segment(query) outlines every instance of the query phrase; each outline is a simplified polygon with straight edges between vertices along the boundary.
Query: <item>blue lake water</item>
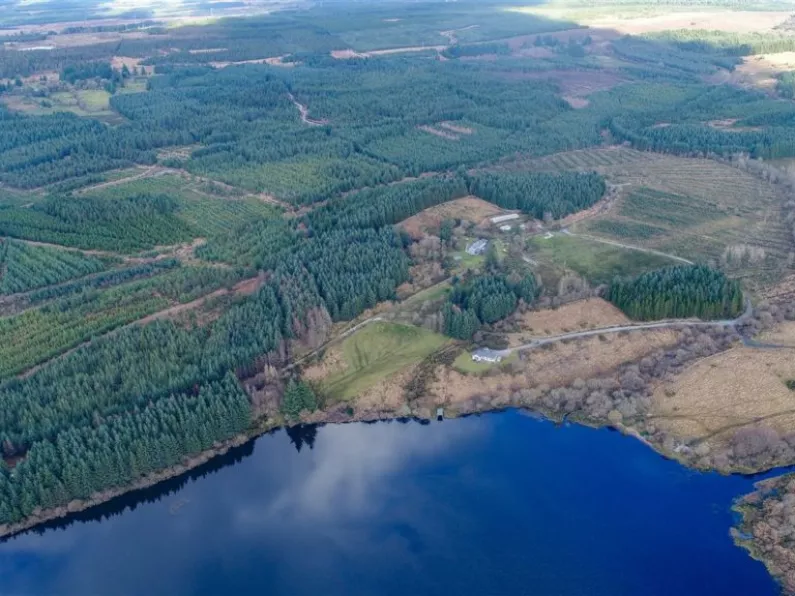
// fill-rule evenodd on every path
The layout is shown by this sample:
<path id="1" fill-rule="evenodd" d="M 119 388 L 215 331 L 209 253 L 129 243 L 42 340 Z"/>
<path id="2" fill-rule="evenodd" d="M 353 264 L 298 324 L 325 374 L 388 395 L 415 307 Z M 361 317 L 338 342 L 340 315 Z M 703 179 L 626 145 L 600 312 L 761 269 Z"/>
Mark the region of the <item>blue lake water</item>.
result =
<path id="1" fill-rule="evenodd" d="M 703 596 L 765 596 L 779 593 L 763 566 L 733 544 L 728 532 L 734 520 L 730 507 L 734 498 L 752 490 L 752 479 L 695 473 L 662 458 L 637 441 L 614 432 L 541 422 L 515 411 L 421 425 L 416 422 L 342 425 L 273 433 L 216 460 L 187 477 L 122 498 L 59 525 L 20 535 L 0 544 L 0 592 L 4 595 L 178 595 L 183 594 L 354 595 Z"/>

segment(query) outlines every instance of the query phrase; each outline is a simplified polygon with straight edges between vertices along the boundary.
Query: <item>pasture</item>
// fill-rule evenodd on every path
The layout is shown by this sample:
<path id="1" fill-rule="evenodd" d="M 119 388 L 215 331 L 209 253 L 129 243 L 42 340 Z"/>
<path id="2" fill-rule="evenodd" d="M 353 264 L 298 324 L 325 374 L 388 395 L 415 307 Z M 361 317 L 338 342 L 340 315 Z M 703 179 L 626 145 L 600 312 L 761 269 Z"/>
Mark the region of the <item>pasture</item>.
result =
<path id="1" fill-rule="evenodd" d="M 321 391 L 334 400 L 349 400 L 363 393 L 381 381 L 405 368 L 417 363 L 442 347 L 449 340 L 443 336 L 418 327 L 384 322 L 375 322 L 363 328 L 344 340 L 339 346 L 331 349 L 324 359 L 329 374 L 320 381 Z"/>
<path id="2" fill-rule="evenodd" d="M 661 256 L 600 243 L 589 239 L 561 234 L 557 234 L 551 237 L 539 236 L 532 237 L 527 244 L 527 254 L 534 260 L 544 265 L 576 273 L 593 284 L 609 283 L 614 277 L 635 275 L 651 270 L 673 264 L 671 260 Z M 550 282 L 544 279 L 545 285 Z"/>

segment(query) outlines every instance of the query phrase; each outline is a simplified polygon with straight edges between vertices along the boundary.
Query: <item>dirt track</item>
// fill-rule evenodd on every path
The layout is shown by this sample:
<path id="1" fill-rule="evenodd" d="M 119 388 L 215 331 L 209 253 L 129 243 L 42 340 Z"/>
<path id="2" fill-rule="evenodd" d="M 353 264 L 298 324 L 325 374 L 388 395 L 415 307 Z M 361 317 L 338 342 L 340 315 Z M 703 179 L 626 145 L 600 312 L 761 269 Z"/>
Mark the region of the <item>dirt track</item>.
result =
<path id="1" fill-rule="evenodd" d="M 688 327 L 733 327 L 751 314 L 752 304 L 748 299 L 745 311 L 737 318 L 729 320 L 703 321 L 692 319 L 674 319 L 649 323 L 614 326 L 578 332 L 567 333 L 534 340 L 528 343 L 501 351 L 500 354 L 505 357 L 515 352 L 523 351 L 546 345 L 570 339 L 574 339 L 598 335 L 652 329 L 674 329 Z M 757 343 L 749 339 L 747 344 L 751 347 L 767 348 L 784 347 Z"/>
<path id="2" fill-rule="evenodd" d="M 642 252 L 671 259 L 686 264 L 693 266 L 694 262 L 675 255 L 641 247 L 621 243 L 614 241 L 608 240 L 593 236 L 573 233 L 564 228 L 561 233 L 571 236 L 581 238 L 630 250 Z"/>
<path id="3" fill-rule="evenodd" d="M 288 96 L 292 102 L 298 109 L 300 113 L 301 120 L 305 123 L 312 126 L 319 126 L 323 125 L 328 124 L 328 120 L 318 120 L 310 118 L 308 115 L 309 112 L 308 107 L 302 104 L 296 100 L 292 93 L 288 93 Z"/>

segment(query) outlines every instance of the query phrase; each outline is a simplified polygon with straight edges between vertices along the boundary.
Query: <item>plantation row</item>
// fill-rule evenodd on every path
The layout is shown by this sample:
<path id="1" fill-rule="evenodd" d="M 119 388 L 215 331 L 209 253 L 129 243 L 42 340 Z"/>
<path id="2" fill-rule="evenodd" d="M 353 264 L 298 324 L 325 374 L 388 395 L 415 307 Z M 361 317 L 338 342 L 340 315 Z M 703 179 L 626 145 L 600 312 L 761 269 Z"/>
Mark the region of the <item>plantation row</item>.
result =
<path id="1" fill-rule="evenodd" d="M 526 276 L 516 281 L 511 281 L 503 275 L 489 274 L 454 284 L 447 303 L 442 310 L 445 334 L 458 339 L 470 339 L 482 324 L 492 324 L 506 317 L 515 310 L 519 299 L 523 300 L 526 304 L 532 304 L 536 297 L 537 291 L 536 281 L 532 275 Z"/>
<path id="2" fill-rule="evenodd" d="M 9 294 L 25 292 L 32 289 L 55 284 L 74 278 L 88 275 L 106 269 L 106 264 L 99 259 L 73 251 L 67 251 L 46 247 L 29 245 L 21 242 L 0 239 L 0 294 Z"/>
<path id="3" fill-rule="evenodd" d="M 92 284 L 80 284 L 54 302 L 12 317 L 0 318 L 0 378 L 8 377 L 49 359 L 96 336 L 164 309 L 176 302 L 188 302 L 221 287 L 230 286 L 241 278 L 237 271 L 209 267 L 182 267 L 149 279 L 143 279 L 100 291 Z M 116 281 L 133 272 L 153 274 L 159 269 L 141 267 L 119 274 L 110 271 L 97 281 Z M 41 296 L 31 296 L 32 303 Z"/>
<path id="4" fill-rule="evenodd" d="M 0 209 L 0 234 L 9 236 L 79 248 L 127 252 L 149 248 L 159 244 L 174 244 L 190 240 L 195 234 L 186 224 L 174 215 L 178 203 L 172 198 L 165 195 L 134 195 L 124 199 L 114 200 L 104 200 L 92 197 L 88 198 L 51 197 L 28 208 L 16 208 Z"/>
<path id="5" fill-rule="evenodd" d="M 674 266 L 644 274 L 634 279 L 617 279 L 609 286 L 606 297 L 631 318 L 638 320 L 656 320 L 668 318 L 685 318 L 694 316 L 704 319 L 729 319 L 737 317 L 743 310 L 743 295 L 738 281 L 727 278 L 723 273 L 705 266 Z"/>
<path id="6" fill-rule="evenodd" d="M 32 291 L 27 296 L 30 303 L 34 304 L 82 292 L 91 289 L 99 289 L 121 284 L 135 279 L 149 277 L 166 270 L 180 266 L 180 262 L 175 258 L 153 261 L 148 263 L 115 269 L 86 277 L 78 280 Z"/>

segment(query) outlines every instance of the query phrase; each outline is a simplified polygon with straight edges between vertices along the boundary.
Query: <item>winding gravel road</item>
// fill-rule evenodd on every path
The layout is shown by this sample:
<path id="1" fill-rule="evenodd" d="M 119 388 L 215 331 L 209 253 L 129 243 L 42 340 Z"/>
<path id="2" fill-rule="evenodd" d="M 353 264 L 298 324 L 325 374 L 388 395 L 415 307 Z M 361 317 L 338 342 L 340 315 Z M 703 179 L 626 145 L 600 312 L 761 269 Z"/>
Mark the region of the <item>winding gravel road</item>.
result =
<path id="1" fill-rule="evenodd" d="M 607 327 L 578 332 L 574 332 L 536 339 L 528 343 L 518 346 L 499 351 L 500 355 L 506 357 L 513 353 L 527 350 L 569 339 L 574 339 L 599 335 L 642 330 L 667 328 L 672 329 L 687 327 L 733 327 L 752 314 L 752 303 L 747 299 L 745 311 L 737 318 L 729 320 L 703 321 L 688 319 L 673 319 L 656 322 Z M 748 340 L 744 340 L 745 344 L 751 347 L 764 347 L 768 348 L 787 347 L 762 344 Z"/>

